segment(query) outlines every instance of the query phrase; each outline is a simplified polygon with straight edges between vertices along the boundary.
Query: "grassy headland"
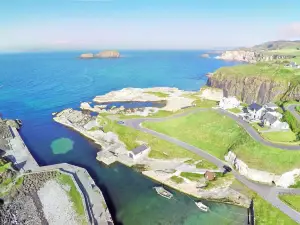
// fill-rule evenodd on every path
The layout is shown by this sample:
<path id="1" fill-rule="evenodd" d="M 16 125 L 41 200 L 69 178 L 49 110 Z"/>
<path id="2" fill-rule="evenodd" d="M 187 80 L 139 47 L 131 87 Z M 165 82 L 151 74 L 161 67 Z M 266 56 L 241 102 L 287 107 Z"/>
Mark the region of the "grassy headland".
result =
<path id="1" fill-rule="evenodd" d="M 267 146 L 257 142 L 250 137 L 248 133 L 233 120 L 215 111 L 206 111 L 192 114 L 183 117 L 171 119 L 161 122 L 147 122 L 143 124 L 144 126 L 157 131 L 179 139 L 202 149 L 223 160 L 226 153 L 230 150 L 236 153 L 239 158 L 249 165 L 249 167 L 276 173 L 280 174 L 300 166 L 300 152 L 294 151 L 287 151 Z"/>

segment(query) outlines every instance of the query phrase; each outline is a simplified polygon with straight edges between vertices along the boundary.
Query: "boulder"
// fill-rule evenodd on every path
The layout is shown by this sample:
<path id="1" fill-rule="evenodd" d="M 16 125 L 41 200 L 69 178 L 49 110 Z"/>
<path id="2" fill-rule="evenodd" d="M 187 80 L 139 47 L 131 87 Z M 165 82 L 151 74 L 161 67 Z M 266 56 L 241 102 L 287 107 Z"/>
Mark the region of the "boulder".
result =
<path id="1" fill-rule="evenodd" d="M 18 123 L 14 120 L 6 120 L 6 125 L 16 128 L 16 129 L 20 129 L 20 127 Z"/>

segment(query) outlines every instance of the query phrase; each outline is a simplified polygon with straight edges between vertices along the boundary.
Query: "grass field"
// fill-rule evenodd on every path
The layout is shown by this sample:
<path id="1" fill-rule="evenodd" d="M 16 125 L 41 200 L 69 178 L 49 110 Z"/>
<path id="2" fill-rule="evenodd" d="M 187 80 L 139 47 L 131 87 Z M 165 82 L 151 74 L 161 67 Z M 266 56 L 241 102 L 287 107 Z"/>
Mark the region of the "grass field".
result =
<path id="1" fill-rule="evenodd" d="M 176 176 L 172 176 L 170 179 L 174 182 L 178 184 L 185 182 L 183 181 L 185 180 L 181 177 Z"/>
<path id="2" fill-rule="evenodd" d="M 266 139 L 275 142 L 292 142 L 296 140 L 296 136 L 293 132 L 289 130 L 290 131 L 276 132 L 269 132 L 261 133 L 261 135 Z"/>
<path id="3" fill-rule="evenodd" d="M 300 212 L 300 195 L 279 195 L 279 198 L 288 205 L 297 211 Z"/>
<path id="4" fill-rule="evenodd" d="M 189 180 L 193 181 L 197 181 L 202 178 L 204 178 L 204 175 L 202 174 L 187 172 L 181 172 L 180 176 L 188 179 Z"/>
<path id="5" fill-rule="evenodd" d="M 229 77 L 237 77 L 258 76 L 261 78 L 271 78 L 275 80 L 285 81 L 296 80 L 297 80 L 298 83 L 300 79 L 300 69 L 285 68 L 283 64 L 268 63 L 264 62 L 264 63 L 260 62 L 262 63 L 250 64 L 245 64 L 228 67 L 223 67 L 217 70 L 214 76 L 218 77 L 219 76 L 226 76 L 227 80 L 228 78 Z"/>
<path id="6" fill-rule="evenodd" d="M 102 118 L 106 120 L 106 124 L 104 128 L 105 132 L 111 131 L 118 134 L 120 140 L 125 143 L 126 147 L 130 150 L 140 145 L 136 141 L 142 141 L 147 143 L 151 148 L 149 155 L 149 157 L 160 159 L 167 159 L 186 158 L 190 158 L 196 160 L 202 160 L 203 165 L 207 168 L 216 168 L 216 166 L 209 162 L 203 159 L 197 155 L 183 148 L 166 141 L 162 140 L 144 132 L 138 131 L 132 128 L 117 124 L 116 121 L 112 121 L 106 118 Z"/>
<path id="7" fill-rule="evenodd" d="M 236 153 L 238 157 L 246 163 L 252 168 L 263 170 L 280 174 L 295 168 L 299 168 L 300 164 L 300 151 L 287 151 L 263 145 L 253 140 L 243 128 L 239 127 L 235 121 L 214 111 L 206 111 L 192 114 L 183 117 L 171 119 L 161 122 L 147 122 L 142 125 L 146 127 L 179 139 L 205 150 L 209 153 L 223 160 L 226 153 L 230 150 Z"/>
<path id="8" fill-rule="evenodd" d="M 58 173 L 57 179 L 59 183 L 63 184 L 61 185 L 66 185 L 70 187 L 70 190 L 68 191 L 68 195 L 73 204 L 73 206 L 75 210 L 79 216 L 81 220 L 82 224 L 87 224 L 87 222 L 85 218 L 85 213 L 83 204 L 81 196 L 76 187 L 71 177 L 68 175 L 60 173 Z"/>
<path id="9" fill-rule="evenodd" d="M 169 96 L 169 94 L 161 92 L 146 92 L 146 93 L 154 95 L 158 97 L 165 98 Z"/>
<path id="10" fill-rule="evenodd" d="M 196 105 L 196 107 L 203 108 L 211 108 L 217 106 L 217 102 L 212 100 L 200 99 L 198 99 L 196 100 L 192 103 Z"/>
<path id="11" fill-rule="evenodd" d="M 241 109 L 237 108 L 231 108 L 233 109 L 229 109 L 227 110 L 233 113 L 238 113 L 242 112 Z"/>
<path id="12" fill-rule="evenodd" d="M 238 181 L 236 179 L 231 186 L 234 189 L 244 194 L 250 198 L 253 198 L 254 203 L 255 219 L 256 225 L 296 225 L 297 223 L 292 220 L 292 219 L 275 207 L 274 207 L 254 192 L 249 189 Z"/>

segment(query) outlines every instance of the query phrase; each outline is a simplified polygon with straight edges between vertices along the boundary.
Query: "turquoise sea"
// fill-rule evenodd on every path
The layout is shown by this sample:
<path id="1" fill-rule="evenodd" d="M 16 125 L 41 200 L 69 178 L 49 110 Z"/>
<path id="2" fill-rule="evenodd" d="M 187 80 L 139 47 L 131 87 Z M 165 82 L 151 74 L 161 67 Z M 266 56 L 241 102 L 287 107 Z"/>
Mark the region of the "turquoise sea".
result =
<path id="1" fill-rule="evenodd" d="M 96 161 L 97 146 L 87 140 L 78 134 L 54 122 L 51 113 L 56 112 L 68 107 L 78 108 L 81 101 L 91 101 L 94 96 L 126 87 L 137 87 L 170 86 L 186 90 L 197 90 L 206 83 L 205 73 L 213 71 L 222 66 L 234 65 L 234 62 L 226 62 L 209 58 L 198 57 L 204 52 L 198 51 L 125 51 L 121 53 L 126 57 L 119 59 L 87 60 L 78 59 L 79 52 L 30 53 L 10 54 L 0 54 L 0 113 L 7 118 L 20 118 L 24 124 L 21 130 L 21 134 L 33 155 L 40 165 L 45 165 L 66 162 L 81 166 L 87 169 L 103 192 L 116 224 L 131 225 L 169 225 L 228 224 L 243 224 L 246 217 L 246 209 L 221 203 L 205 202 L 211 209 L 211 213 L 204 213 L 198 210 L 190 197 L 172 190 L 175 196 L 174 200 L 167 200 L 158 196 L 151 188 L 157 184 L 136 172 L 120 164 L 106 167 Z"/>

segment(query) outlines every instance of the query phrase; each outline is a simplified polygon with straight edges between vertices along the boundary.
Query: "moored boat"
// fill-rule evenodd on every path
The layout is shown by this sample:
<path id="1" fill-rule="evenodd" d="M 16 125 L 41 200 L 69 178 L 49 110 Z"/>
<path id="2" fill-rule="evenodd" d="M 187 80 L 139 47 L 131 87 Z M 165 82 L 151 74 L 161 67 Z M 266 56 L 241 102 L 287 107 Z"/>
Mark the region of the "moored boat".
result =
<path id="1" fill-rule="evenodd" d="M 200 202 L 195 202 L 196 206 L 201 210 L 205 212 L 207 212 L 209 209 L 209 207 L 205 205 L 201 202 L 199 201 Z"/>
<path id="2" fill-rule="evenodd" d="M 159 195 L 168 199 L 171 199 L 173 196 L 173 194 L 169 192 L 162 187 L 154 187 L 154 188 Z"/>

